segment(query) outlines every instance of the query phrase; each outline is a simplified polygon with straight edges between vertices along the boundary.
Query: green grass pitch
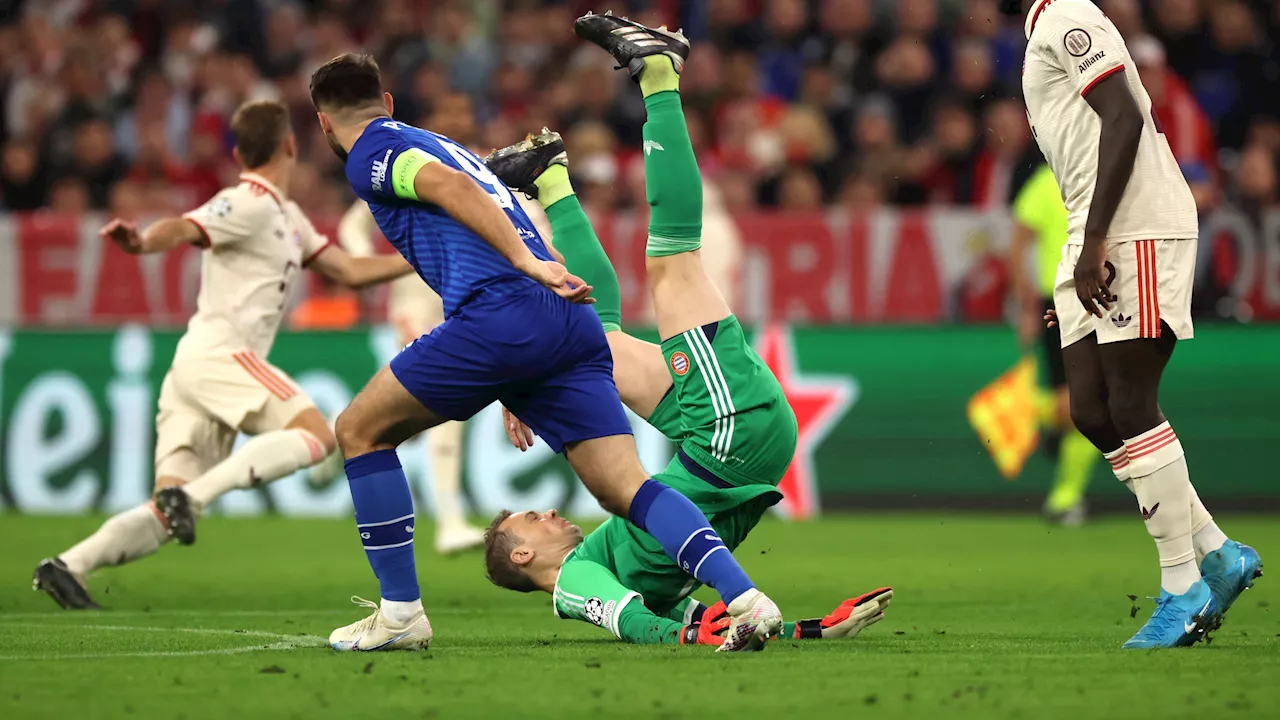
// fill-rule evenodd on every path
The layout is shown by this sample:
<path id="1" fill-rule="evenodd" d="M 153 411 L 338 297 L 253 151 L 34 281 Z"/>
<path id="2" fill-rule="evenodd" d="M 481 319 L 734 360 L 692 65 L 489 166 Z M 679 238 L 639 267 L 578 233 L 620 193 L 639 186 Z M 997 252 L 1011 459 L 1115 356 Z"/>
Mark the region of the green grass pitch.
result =
<path id="1" fill-rule="evenodd" d="M 0 717 L 320 718 L 627 717 L 647 718 L 838 717 L 1107 718 L 1246 717 L 1273 712 L 1280 698 L 1280 584 L 1265 577 L 1241 599 L 1211 643 L 1179 651 L 1121 652 L 1119 646 L 1149 614 L 1157 584 L 1154 549 L 1137 518 L 1114 518 L 1077 530 L 1051 529 L 1028 517 L 946 516 L 834 516 L 803 526 L 767 520 L 738 552 L 745 566 L 791 618 L 819 616 L 845 598 L 887 583 L 898 592 L 887 619 L 852 642 L 776 640 L 764 653 L 728 657 L 704 647 L 627 647 L 595 627 L 553 619 L 548 596 L 502 592 L 485 582 L 478 553 L 445 559 L 419 549 L 420 576 L 437 639 L 427 653 L 339 655 L 322 645 L 330 629 L 362 616 L 347 596 L 378 594 L 349 521 L 210 518 L 193 548 L 169 547 L 136 565 L 100 572 L 92 589 L 111 611 L 67 614 L 28 587 L 35 562 L 93 530 L 101 518 L 41 518 L 4 515 L 0 528 Z M 1223 528 L 1280 564 L 1280 526 L 1271 517 L 1224 517 Z M 1135 620 L 1128 595 L 1138 596 Z"/>

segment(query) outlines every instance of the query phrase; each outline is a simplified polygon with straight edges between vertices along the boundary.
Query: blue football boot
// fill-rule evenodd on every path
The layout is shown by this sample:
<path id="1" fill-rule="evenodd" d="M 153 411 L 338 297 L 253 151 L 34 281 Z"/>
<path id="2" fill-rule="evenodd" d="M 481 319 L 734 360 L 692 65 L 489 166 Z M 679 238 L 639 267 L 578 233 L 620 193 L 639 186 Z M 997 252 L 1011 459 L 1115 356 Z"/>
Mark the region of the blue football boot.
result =
<path id="1" fill-rule="evenodd" d="M 1216 628 L 1221 615 L 1215 606 L 1214 594 L 1203 579 L 1198 581 L 1183 595 L 1175 595 L 1163 590 L 1156 600 L 1156 608 L 1152 616 L 1144 626 L 1121 647 L 1125 649 L 1171 648 L 1191 645 L 1204 638 L 1207 631 Z"/>
<path id="2" fill-rule="evenodd" d="M 1253 585 L 1254 580 L 1262 576 L 1262 564 L 1259 554 L 1251 547 L 1232 540 L 1228 540 L 1221 548 L 1206 555 L 1201 564 L 1200 568 L 1203 579 L 1209 585 L 1219 612 L 1224 615 L 1242 593 Z"/>

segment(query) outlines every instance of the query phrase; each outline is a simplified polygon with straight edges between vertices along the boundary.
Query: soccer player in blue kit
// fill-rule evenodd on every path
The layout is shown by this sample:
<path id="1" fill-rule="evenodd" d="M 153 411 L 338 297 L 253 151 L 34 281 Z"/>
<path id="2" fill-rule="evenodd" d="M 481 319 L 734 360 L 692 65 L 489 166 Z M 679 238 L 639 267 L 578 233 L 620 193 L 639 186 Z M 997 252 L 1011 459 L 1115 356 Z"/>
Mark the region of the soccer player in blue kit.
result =
<path id="1" fill-rule="evenodd" d="M 598 317 L 588 306 L 590 287 L 558 264 L 506 186 L 472 153 L 445 137 L 393 120 L 393 98 L 382 90 L 379 68 L 369 55 L 344 54 L 314 72 L 309 90 L 328 143 L 346 164 L 346 175 L 357 195 L 368 203 L 382 233 L 443 299 L 446 321 L 407 347 L 370 381 L 335 422 L 361 539 L 381 589 L 381 604 L 359 601 L 374 611 L 370 616 L 332 632 L 329 645 L 341 651 L 424 649 L 433 635 L 422 605 L 413 554 L 414 509 L 410 491 L 395 451 L 400 442 L 447 420 L 464 420 L 498 400 L 566 459 L 603 507 L 651 534 L 684 570 L 718 592 L 727 606 L 732 622 L 722 651 L 757 650 L 783 627 L 778 607 L 755 587 L 698 508 L 681 494 L 649 477 L 641 464 L 613 378 L 611 353 Z M 654 46 L 645 54 L 675 53 L 677 49 Z"/>

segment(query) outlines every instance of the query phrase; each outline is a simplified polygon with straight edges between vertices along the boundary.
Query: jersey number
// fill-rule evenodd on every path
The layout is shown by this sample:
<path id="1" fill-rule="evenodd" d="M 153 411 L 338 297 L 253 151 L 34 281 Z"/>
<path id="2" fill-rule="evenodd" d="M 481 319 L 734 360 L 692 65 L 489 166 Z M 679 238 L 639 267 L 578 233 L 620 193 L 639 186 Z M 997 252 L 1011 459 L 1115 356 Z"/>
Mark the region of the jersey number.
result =
<path id="1" fill-rule="evenodd" d="M 483 185 L 487 186 L 489 193 L 503 210 L 512 210 L 515 205 L 515 200 L 512 194 L 502 181 L 465 149 L 450 141 L 441 140 L 440 144 L 446 150 L 462 169 Z"/>

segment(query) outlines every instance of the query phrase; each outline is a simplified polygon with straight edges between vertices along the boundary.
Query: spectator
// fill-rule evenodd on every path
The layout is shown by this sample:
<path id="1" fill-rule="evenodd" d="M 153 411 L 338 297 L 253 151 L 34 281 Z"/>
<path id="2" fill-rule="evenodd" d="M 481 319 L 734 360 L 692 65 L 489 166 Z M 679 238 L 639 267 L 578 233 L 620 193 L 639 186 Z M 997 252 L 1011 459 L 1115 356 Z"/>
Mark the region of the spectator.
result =
<path id="1" fill-rule="evenodd" d="M 1262 90 L 1274 86 L 1268 82 L 1268 64 L 1274 69 L 1274 61 L 1267 58 L 1258 31 L 1257 20 L 1245 4 L 1236 0 L 1222 0 L 1211 6 L 1209 18 L 1209 46 L 1198 65 L 1193 86 L 1197 98 L 1208 115 L 1216 123 L 1218 143 L 1224 147 L 1239 148 L 1244 142 L 1252 116 L 1273 110 L 1276 93 Z"/>
<path id="2" fill-rule="evenodd" d="M 914 143 L 924 131 L 931 100 L 936 91 L 937 62 L 921 37 L 904 35 L 895 39 L 877 61 L 877 78 L 896 109 L 901 139 L 907 143 Z"/>
<path id="3" fill-rule="evenodd" d="M 794 100 L 798 95 L 804 67 L 809 55 L 816 56 L 821 51 L 817 41 L 810 42 L 804 33 L 808 24 L 808 11 L 805 0 L 767 0 L 764 13 L 765 34 L 769 39 L 757 55 L 764 92 L 785 100 Z"/>
<path id="4" fill-rule="evenodd" d="M 120 152 L 130 159 L 136 158 L 139 148 L 139 126 L 144 120 L 152 124 L 152 130 L 158 129 L 165 139 L 167 145 L 177 158 L 186 158 L 188 154 L 187 143 L 192 121 L 192 110 L 185 97 L 174 92 L 168 79 L 159 71 L 150 69 L 142 72 L 138 80 L 131 107 L 121 113 L 115 123 L 115 140 Z M 160 121 L 161 127 L 155 128 L 154 121 Z"/>
<path id="5" fill-rule="evenodd" d="M 1143 22 L 1141 9 L 1138 0 L 1103 0 L 1100 4 L 1101 8 L 1127 41 L 1145 34 L 1145 28 Z"/>
<path id="6" fill-rule="evenodd" d="M 778 204 L 779 209 L 785 211 L 812 211 L 819 210 L 822 206 L 823 196 L 822 187 L 813 171 L 807 167 L 795 165 L 788 167 L 781 177 L 778 192 L 779 199 Z"/>
<path id="7" fill-rule="evenodd" d="M 1188 180 L 1197 179 L 1192 185 L 1209 185 L 1197 189 L 1197 195 L 1206 201 L 1214 195 L 1213 188 L 1217 174 L 1217 150 L 1212 127 L 1187 86 L 1166 64 L 1166 56 L 1158 41 L 1148 36 L 1139 36 L 1129 41 L 1129 49 L 1144 85 L 1150 95 L 1155 116 Z"/>
<path id="8" fill-rule="evenodd" d="M 1242 210 L 1255 219 L 1259 219 L 1269 211 L 1280 209 L 1280 186 L 1277 181 L 1276 155 L 1268 149 L 1260 145 L 1252 145 L 1243 150 L 1237 172 L 1237 181 L 1239 189 L 1237 203 Z"/>
<path id="9" fill-rule="evenodd" d="M 855 217 L 866 217 L 882 209 L 885 203 L 885 195 L 884 188 L 871 176 L 861 173 L 854 173 L 847 178 L 842 188 L 840 196 L 844 208 Z"/>
<path id="10" fill-rule="evenodd" d="M 454 0 L 440 5 L 432 25 L 435 33 L 429 46 L 435 62 L 445 68 L 452 88 L 471 94 L 479 94 L 483 92 L 497 63 L 496 55 L 488 40 L 479 34 L 473 26 L 465 3 Z M 530 22 L 536 26 L 536 16 L 532 16 Z M 533 15 L 530 13 L 518 12 L 514 15 Z"/>
<path id="11" fill-rule="evenodd" d="M 68 187 L 64 180 L 78 180 L 88 196 L 88 203 L 92 208 L 101 209 L 106 207 L 112 185 L 126 175 L 127 167 L 125 159 L 115 151 L 113 135 L 107 121 L 100 119 L 92 119 L 79 125 L 75 132 L 72 150 L 69 154 L 70 159 L 64 163 L 61 171 L 57 173 L 59 180 L 55 185 L 55 196 L 58 187 Z"/>
<path id="12" fill-rule="evenodd" d="M 92 201 L 89 188 L 83 180 L 75 177 L 64 177 L 54 182 L 50 192 L 49 210 L 54 213 L 72 215 L 80 215 L 90 210 Z"/>
<path id="13" fill-rule="evenodd" d="M 977 148 L 978 130 L 976 121 L 963 102 L 953 101 L 940 104 L 934 113 L 932 136 L 935 149 L 934 163 L 926 175 L 925 182 L 930 202 L 949 205 L 966 205 L 973 202 L 975 194 L 974 180 L 978 152 Z"/>
<path id="14" fill-rule="evenodd" d="M 1207 46 L 1203 33 L 1202 18 L 1198 0 L 1162 0 L 1158 13 L 1154 15 L 1157 25 L 1156 34 L 1168 52 L 1169 62 L 1174 71 L 1183 78 L 1193 78 L 1200 67 L 1201 57 Z"/>
<path id="15" fill-rule="evenodd" d="M 950 33 L 943 32 L 939 25 L 939 0 L 899 0 L 895 4 L 895 18 L 900 40 L 908 40 L 919 45 L 931 55 L 933 67 L 937 68 L 939 73 L 944 75 L 949 72 L 950 60 Z"/>
<path id="16" fill-rule="evenodd" d="M 987 132 L 985 146 L 977 158 L 974 177 L 973 204 L 990 209 L 1002 208 L 1011 205 L 1018 191 L 1042 161 L 1038 148 L 1033 141 L 1024 108 L 1019 100 L 1003 99 L 991 105 L 986 116 Z"/>
<path id="17" fill-rule="evenodd" d="M 5 209 L 13 211 L 26 211 L 38 209 L 46 204 L 49 188 L 46 166 L 40 162 L 36 153 L 29 143 L 15 140 L 5 144 L 0 162 L 0 203 Z"/>
<path id="18" fill-rule="evenodd" d="M 995 71 L 992 47 L 988 42 L 978 39 L 965 39 L 957 45 L 951 85 L 966 108 L 977 116 L 985 114 L 988 105 L 998 97 L 998 83 Z"/>
<path id="19" fill-rule="evenodd" d="M 838 86 L 847 89 L 849 96 L 842 99 L 846 104 L 853 104 L 853 93 L 863 94 L 871 91 L 874 86 L 875 70 L 875 58 L 884 45 L 879 34 L 874 32 L 875 18 L 871 0 L 821 0 L 819 13 L 820 25 L 821 60 L 830 67 Z"/>

